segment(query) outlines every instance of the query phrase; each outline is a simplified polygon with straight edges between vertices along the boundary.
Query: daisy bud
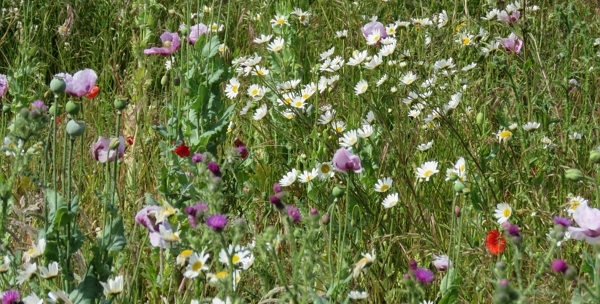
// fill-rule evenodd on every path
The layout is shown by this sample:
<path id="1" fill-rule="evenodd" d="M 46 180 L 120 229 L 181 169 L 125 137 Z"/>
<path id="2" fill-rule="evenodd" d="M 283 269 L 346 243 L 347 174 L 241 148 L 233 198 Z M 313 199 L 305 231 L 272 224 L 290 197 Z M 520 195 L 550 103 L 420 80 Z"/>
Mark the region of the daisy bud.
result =
<path id="1" fill-rule="evenodd" d="M 565 176 L 568 180 L 576 182 L 580 181 L 585 177 L 583 173 L 578 169 L 569 169 L 565 171 Z"/>

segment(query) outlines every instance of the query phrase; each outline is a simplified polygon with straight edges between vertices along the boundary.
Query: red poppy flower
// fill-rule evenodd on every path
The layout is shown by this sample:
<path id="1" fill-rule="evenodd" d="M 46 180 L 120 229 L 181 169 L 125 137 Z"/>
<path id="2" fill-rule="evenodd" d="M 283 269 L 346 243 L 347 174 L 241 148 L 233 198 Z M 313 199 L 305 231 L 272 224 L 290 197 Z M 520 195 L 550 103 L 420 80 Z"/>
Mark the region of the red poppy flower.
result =
<path id="1" fill-rule="evenodd" d="M 187 157 L 191 154 L 190 147 L 186 146 L 185 143 L 180 144 L 182 145 L 177 146 L 174 150 L 175 153 L 180 157 Z"/>
<path id="2" fill-rule="evenodd" d="M 134 143 L 134 137 L 130 135 L 126 137 L 126 143 L 130 146 L 132 146 Z"/>
<path id="3" fill-rule="evenodd" d="M 87 99 L 92 99 L 96 97 L 100 90 L 101 89 L 97 86 L 94 86 L 89 93 L 85 95 Z"/>
<path id="4" fill-rule="evenodd" d="M 502 236 L 500 232 L 496 230 L 491 230 L 488 234 L 486 238 L 486 246 L 487 248 L 492 254 L 497 255 L 499 254 L 505 249 L 506 245 L 506 239 Z"/>

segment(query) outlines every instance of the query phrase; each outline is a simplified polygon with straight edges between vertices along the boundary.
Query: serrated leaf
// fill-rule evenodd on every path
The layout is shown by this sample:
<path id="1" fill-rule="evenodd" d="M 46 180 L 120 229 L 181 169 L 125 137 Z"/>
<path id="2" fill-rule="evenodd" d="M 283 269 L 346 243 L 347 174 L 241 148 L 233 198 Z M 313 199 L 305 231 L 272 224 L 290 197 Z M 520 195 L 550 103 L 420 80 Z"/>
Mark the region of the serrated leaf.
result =
<path id="1" fill-rule="evenodd" d="M 100 285 L 98 281 L 95 276 L 93 276 L 92 267 L 90 267 L 83 281 L 79 284 L 77 288 L 70 293 L 69 298 L 74 304 L 94 304 L 96 298 L 100 291 Z"/>
<path id="2" fill-rule="evenodd" d="M 210 41 L 205 44 L 202 51 L 202 56 L 205 58 L 210 58 L 215 56 L 219 50 L 220 42 L 217 35 L 213 35 Z"/>
<path id="3" fill-rule="evenodd" d="M 219 69 L 210 74 L 209 79 L 208 77 L 208 82 L 209 84 L 213 84 L 219 81 L 221 76 L 224 72 L 224 69 L 220 68 L 222 69 Z"/>
<path id="4" fill-rule="evenodd" d="M 454 288 L 444 295 L 444 297 L 437 303 L 440 304 L 453 304 L 457 302 L 458 294 L 458 289 Z"/>

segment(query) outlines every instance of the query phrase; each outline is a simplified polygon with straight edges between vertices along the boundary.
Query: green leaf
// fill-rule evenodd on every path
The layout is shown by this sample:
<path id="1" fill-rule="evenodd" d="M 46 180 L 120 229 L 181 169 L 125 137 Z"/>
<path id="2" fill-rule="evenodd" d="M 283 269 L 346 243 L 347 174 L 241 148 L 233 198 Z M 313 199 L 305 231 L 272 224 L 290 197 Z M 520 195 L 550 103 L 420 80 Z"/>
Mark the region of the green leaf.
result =
<path id="1" fill-rule="evenodd" d="M 214 72 L 210 74 L 209 79 L 208 77 L 208 82 L 209 84 L 213 84 L 219 81 L 222 74 L 224 73 L 224 69 L 221 68 Z"/>
<path id="2" fill-rule="evenodd" d="M 126 243 L 126 239 L 124 236 L 124 227 L 123 222 L 121 217 L 118 217 L 112 220 L 112 224 L 108 223 L 109 227 L 105 227 L 103 237 L 106 241 L 105 245 L 107 251 L 112 252 L 121 251 L 125 247 Z M 102 243 L 102 239 L 100 239 L 99 242 Z"/>
<path id="3" fill-rule="evenodd" d="M 219 39 L 217 35 L 213 35 L 210 41 L 204 45 L 202 52 L 202 56 L 206 58 L 210 58 L 215 56 L 217 54 L 220 44 L 220 43 Z"/>
<path id="4" fill-rule="evenodd" d="M 442 280 L 440 284 L 440 292 L 445 295 L 448 291 L 448 290 L 453 288 L 453 286 L 455 275 L 455 270 L 456 269 L 452 268 L 446 274 L 442 279 Z"/>
<path id="5" fill-rule="evenodd" d="M 454 288 L 444 295 L 444 297 L 437 303 L 440 304 L 452 304 L 457 302 L 458 294 L 458 289 L 456 288 Z"/>
<path id="6" fill-rule="evenodd" d="M 69 299 L 75 304 L 94 304 L 96 299 L 98 295 L 101 291 L 99 282 L 93 274 L 93 267 L 90 267 L 84 279 L 78 286 L 75 290 L 73 290 L 69 296 Z"/>
<path id="7" fill-rule="evenodd" d="M 158 125 L 153 125 L 152 128 L 154 130 L 160 135 L 164 137 L 165 138 L 169 139 L 173 136 L 167 131 L 166 127 Z"/>

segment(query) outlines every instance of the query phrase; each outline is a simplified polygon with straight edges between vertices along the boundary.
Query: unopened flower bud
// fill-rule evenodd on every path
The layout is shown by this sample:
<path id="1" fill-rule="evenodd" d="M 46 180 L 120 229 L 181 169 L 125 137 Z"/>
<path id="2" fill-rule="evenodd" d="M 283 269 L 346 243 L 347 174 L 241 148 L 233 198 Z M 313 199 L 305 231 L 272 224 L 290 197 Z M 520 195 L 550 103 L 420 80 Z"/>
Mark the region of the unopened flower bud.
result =
<path id="1" fill-rule="evenodd" d="M 127 105 L 127 99 L 123 98 L 116 98 L 113 104 L 116 109 L 120 111 L 121 110 L 125 109 Z"/>
<path id="2" fill-rule="evenodd" d="M 66 103 L 66 104 L 65 108 L 67 113 L 71 115 L 75 115 L 79 113 L 80 107 L 78 104 L 70 100 Z"/>
<path id="3" fill-rule="evenodd" d="M 476 116 L 476 122 L 478 125 L 482 125 L 484 121 L 484 117 L 483 113 L 479 112 Z"/>
<path id="4" fill-rule="evenodd" d="M 49 114 L 53 116 L 59 115 L 60 113 L 60 108 L 56 107 L 58 106 L 53 105 L 51 106 L 50 106 L 49 110 Z"/>
<path id="5" fill-rule="evenodd" d="M 454 213 L 456 217 L 460 217 L 461 215 L 461 209 L 457 204 L 454 208 Z"/>
<path id="6" fill-rule="evenodd" d="M 576 182 L 580 181 L 585 177 L 583 173 L 578 169 L 569 169 L 565 171 L 565 176 L 568 180 Z"/>
<path id="7" fill-rule="evenodd" d="M 324 225 L 327 225 L 330 221 L 330 215 L 327 213 L 325 213 L 321 218 L 320 223 Z"/>
<path id="8" fill-rule="evenodd" d="M 66 84 L 63 79 L 55 78 L 50 82 L 50 89 L 53 93 L 58 94 L 59 94 L 63 93 L 66 89 Z"/>
<path id="9" fill-rule="evenodd" d="M 116 150 L 119 146 L 120 145 L 120 141 L 119 138 L 112 138 L 109 145 L 110 149 Z"/>
<path id="10" fill-rule="evenodd" d="M 466 186 L 460 181 L 456 181 L 453 188 L 456 193 L 461 193 L 462 191 Z"/>
<path id="11" fill-rule="evenodd" d="M 336 187 L 333 188 L 332 193 L 334 197 L 338 198 L 342 196 L 344 194 L 345 190 L 342 188 L 336 186 Z"/>
<path id="12" fill-rule="evenodd" d="M 600 163 L 600 151 L 599 151 L 595 149 L 590 152 L 590 158 L 589 156 L 590 162 L 597 164 Z"/>
<path id="13" fill-rule="evenodd" d="M 173 80 L 175 86 L 178 87 L 181 83 L 181 79 L 179 77 L 175 77 Z"/>
<path id="14" fill-rule="evenodd" d="M 72 136 L 80 136 L 84 133 L 86 128 L 85 123 L 79 123 L 74 120 L 70 120 L 67 124 L 66 128 L 67 134 L 71 135 Z"/>
<path id="15" fill-rule="evenodd" d="M 161 79 L 160 83 L 161 83 L 162 86 L 165 86 L 167 84 L 168 80 L 168 76 L 166 75 L 164 75 Z"/>

